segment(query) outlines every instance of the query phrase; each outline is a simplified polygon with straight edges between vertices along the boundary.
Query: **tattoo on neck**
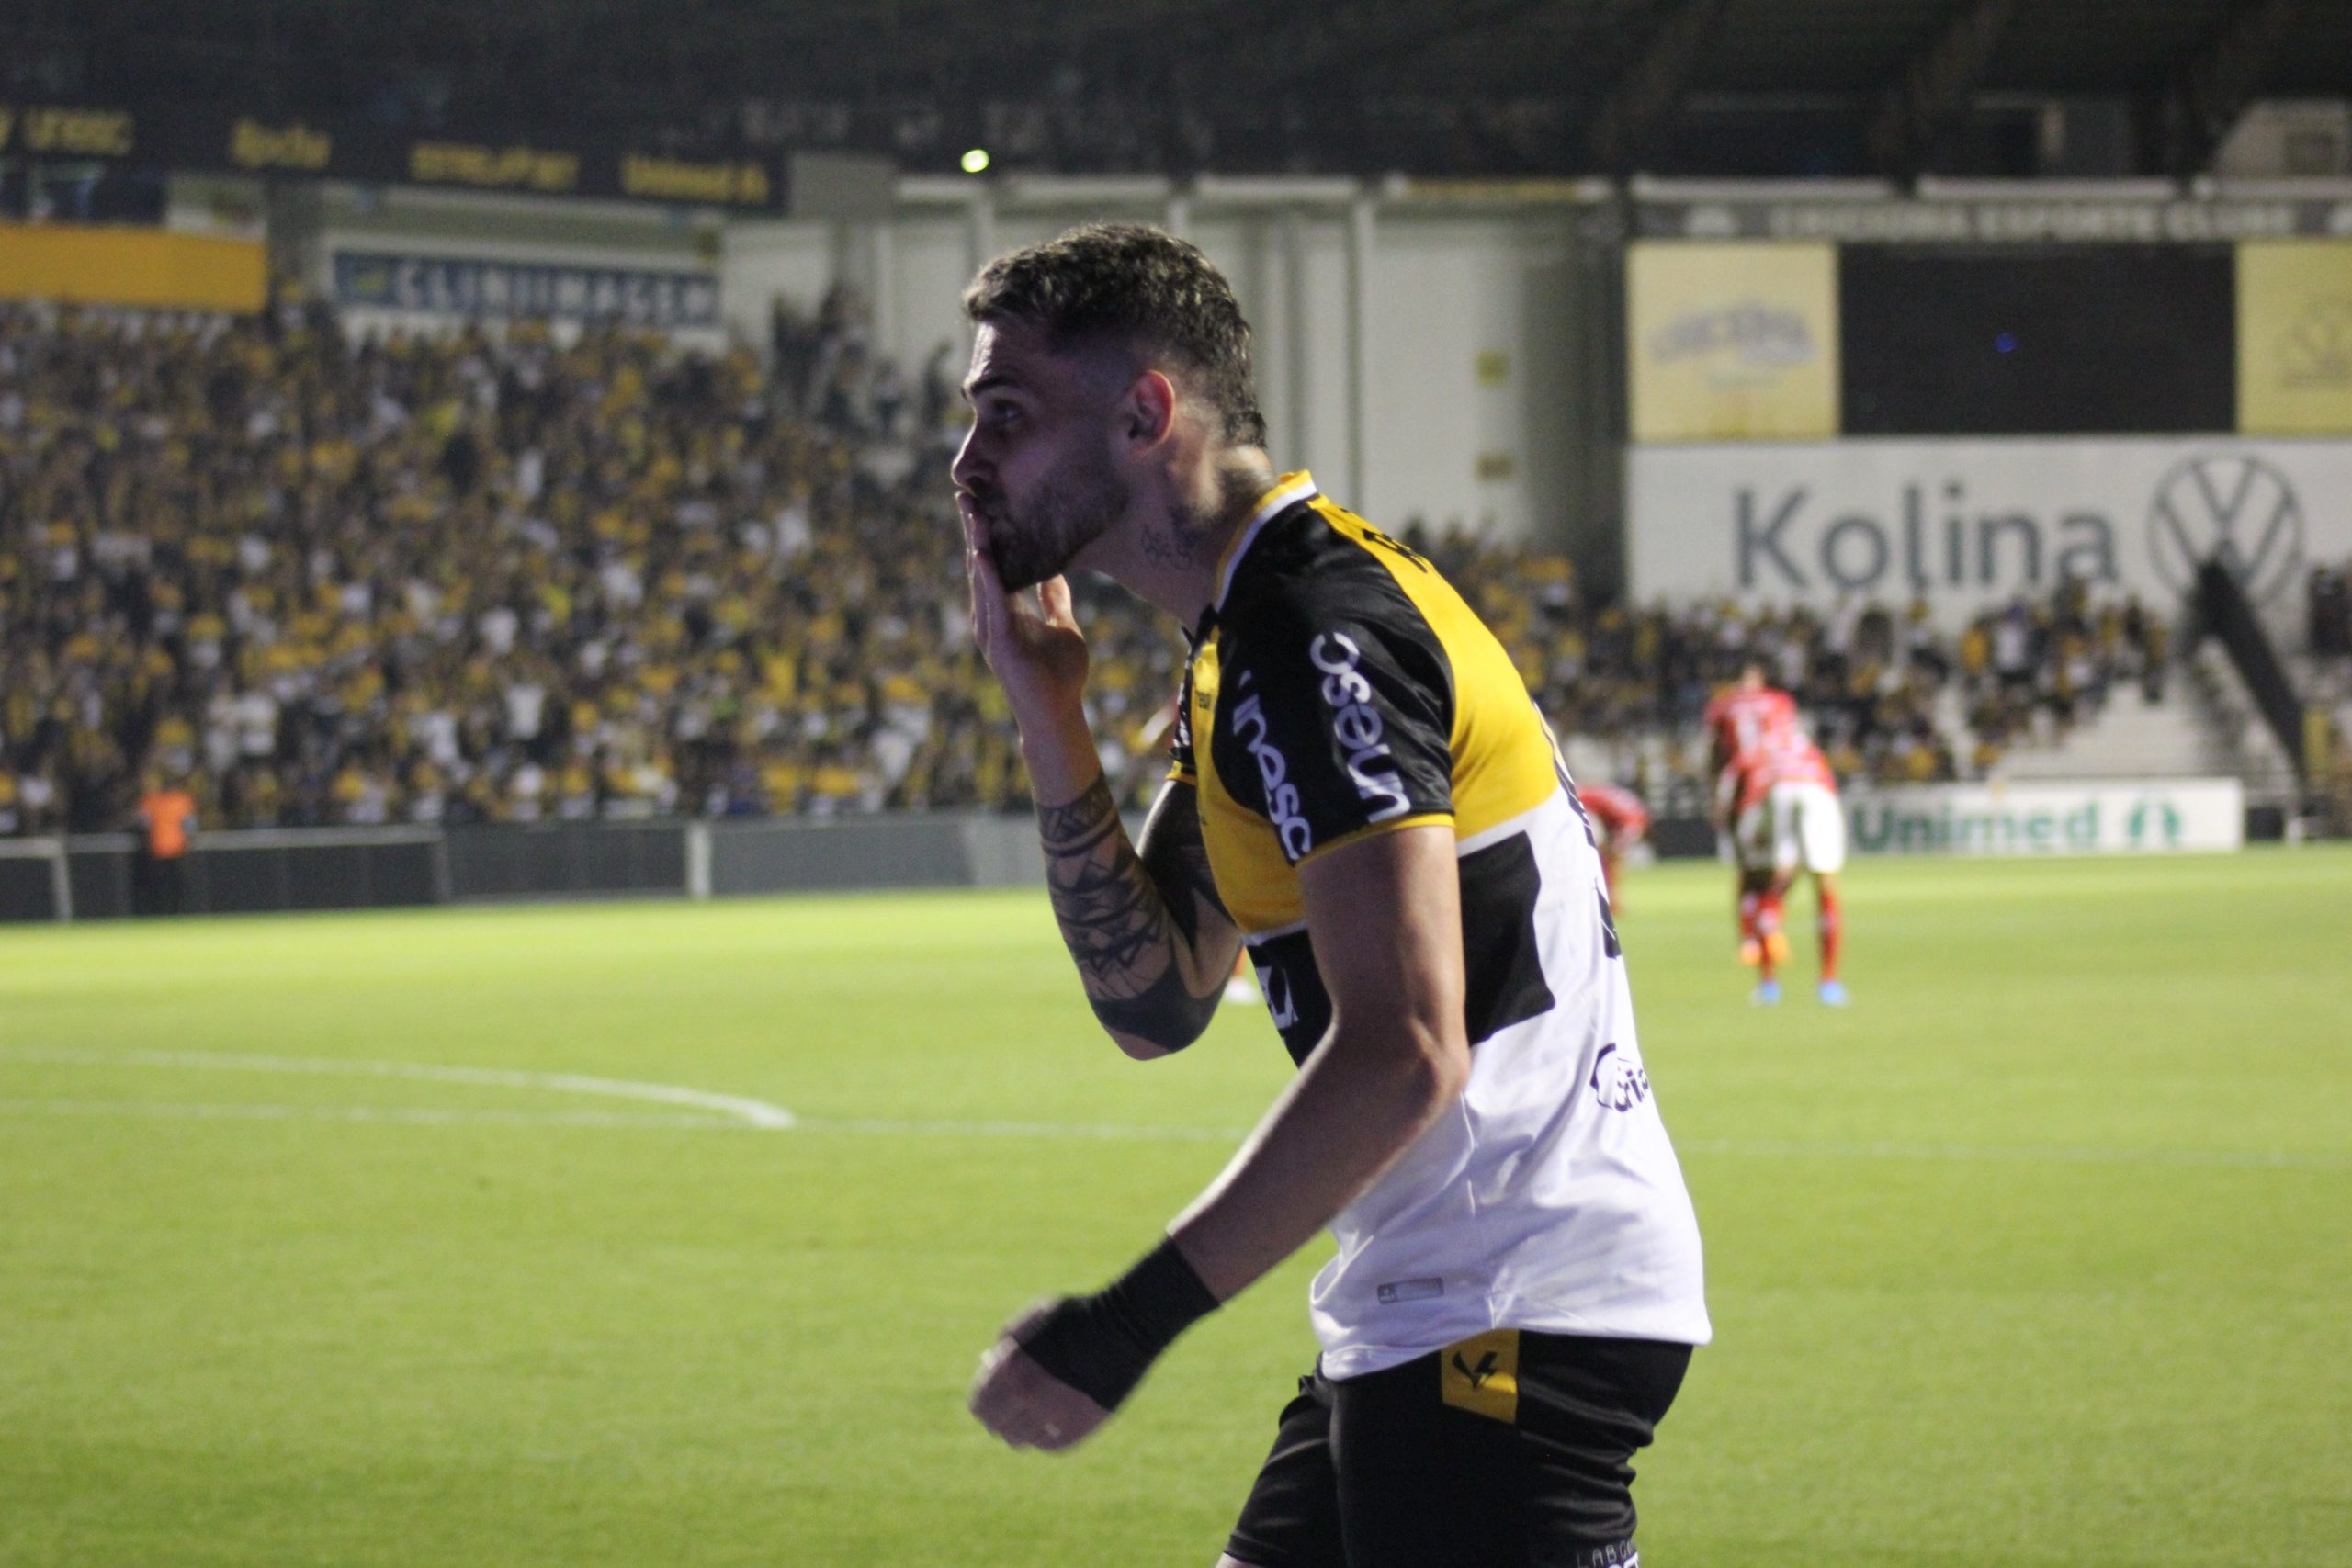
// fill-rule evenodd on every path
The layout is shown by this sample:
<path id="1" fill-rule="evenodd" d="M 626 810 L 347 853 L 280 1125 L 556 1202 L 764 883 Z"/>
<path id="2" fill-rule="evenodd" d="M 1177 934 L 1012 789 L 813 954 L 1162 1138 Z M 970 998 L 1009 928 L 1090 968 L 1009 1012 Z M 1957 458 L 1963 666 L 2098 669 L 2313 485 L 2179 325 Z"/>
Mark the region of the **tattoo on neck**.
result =
<path id="1" fill-rule="evenodd" d="M 1178 525 L 1173 524 L 1167 525 L 1146 525 L 1137 535 L 1138 550 L 1147 559 L 1158 565 L 1177 565 L 1184 563 L 1188 558 Z"/>

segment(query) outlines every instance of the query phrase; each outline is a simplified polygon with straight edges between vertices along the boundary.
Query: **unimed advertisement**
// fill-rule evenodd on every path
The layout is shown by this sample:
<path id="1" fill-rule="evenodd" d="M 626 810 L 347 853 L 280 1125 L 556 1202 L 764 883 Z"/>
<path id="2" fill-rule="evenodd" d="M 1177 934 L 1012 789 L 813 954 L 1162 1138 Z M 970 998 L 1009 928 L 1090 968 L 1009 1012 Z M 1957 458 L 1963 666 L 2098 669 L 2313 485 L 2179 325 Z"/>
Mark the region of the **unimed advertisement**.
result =
<path id="1" fill-rule="evenodd" d="M 1844 798 L 1851 847 L 1860 854 L 2032 855 L 2139 853 L 2236 850 L 2244 843 L 2244 799 L 2241 783 L 2233 779 L 2174 779 L 2139 782 L 2032 783 L 1905 786 L 1849 791 Z"/>
<path id="2" fill-rule="evenodd" d="M 2041 596 L 2069 578 L 2165 605 L 2186 593 L 2200 561 L 2219 552 L 2261 604 L 2301 592 L 2312 562 L 2352 559 L 2352 441 L 2254 441 L 2221 437 L 1932 440 L 1857 439 L 1830 443 L 1632 448 L 1628 454 L 1628 566 L 1637 599 L 1731 598 L 1751 604 L 1832 606 L 1844 597 L 1902 604 L 1921 597 L 1946 621 L 2021 595 Z"/>

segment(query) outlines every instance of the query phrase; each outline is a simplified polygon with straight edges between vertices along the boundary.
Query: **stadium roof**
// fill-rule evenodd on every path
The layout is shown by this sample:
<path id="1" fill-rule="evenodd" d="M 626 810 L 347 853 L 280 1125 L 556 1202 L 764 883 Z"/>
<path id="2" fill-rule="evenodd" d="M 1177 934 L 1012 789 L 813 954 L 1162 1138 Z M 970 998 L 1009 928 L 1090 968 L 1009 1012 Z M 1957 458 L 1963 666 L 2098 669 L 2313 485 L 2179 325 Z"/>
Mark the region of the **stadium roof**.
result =
<path id="1" fill-rule="evenodd" d="M 0 22 L 0 96 L 88 102 L 225 104 L 254 114 L 367 115 L 399 125 L 554 126 L 665 134 L 680 146 L 740 141 L 887 151 L 911 167 L 943 166 L 966 146 L 988 142 L 1038 168 L 1249 169 L 1497 173 L 2022 173 L 1984 117 L 2005 96 L 2101 100 L 2130 146 L 2117 173 L 2194 171 L 2248 102 L 2262 96 L 2352 96 L 2352 4 L 2345 0 L 1347 0 L 1272 5 L 1263 0 L 17 0 Z"/>

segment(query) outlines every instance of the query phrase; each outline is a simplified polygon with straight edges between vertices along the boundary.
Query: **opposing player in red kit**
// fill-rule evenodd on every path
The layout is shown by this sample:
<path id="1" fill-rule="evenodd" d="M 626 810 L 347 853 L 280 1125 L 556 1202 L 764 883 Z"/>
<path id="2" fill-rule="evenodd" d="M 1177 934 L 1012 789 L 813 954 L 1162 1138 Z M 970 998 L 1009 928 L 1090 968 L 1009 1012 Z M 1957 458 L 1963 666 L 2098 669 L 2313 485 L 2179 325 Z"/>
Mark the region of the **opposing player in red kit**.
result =
<path id="1" fill-rule="evenodd" d="M 1769 684 L 1762 664 L 1752 660 L 1744 664 L 1735 683 L 1717 692 L 1705 708 L 1702 719 L 1710 738 L 1709 774 L 1714 782 L 1710 815 L 1724 853 L 1736 865 L 1735 909 L 1741 963 L 1752 967 L 1759 964 L 1765 948 L 1755 924 L 1769 878 L 1750 872 L 1741 862 L 1733 840 L 1733 817 L 1742 761 L 1769 732 L 1798 728 L 1798 713 L 1792 695 Z"/>
<path id="2" fill-rule="evenodd" d="M 1578 784 L 1577 797 L 1597 837 L 1606 890 L 1612 907 L 1622 911 L 1618 874 L 1624 852 L 1645 838 L 1651 818 L 1640 798 L 1628 789 L 1608 784 Z"/>
<path id="3" fill-rule="evenodd" d="M 1799 713 L 1791 693 L 1769 685 L 1762 664 L 1751 660 L 1743 666 L 1735 683 L 1715 694 L 1704 712 L 1703 722 L 1711 736 L 1711 772 L 1719 778 L 1741 756 L 1774 729 L 1797 728 Z"/>
<path id="4" fill-rule="evenodd" d="M 1783 900 L 1799 869 L 1813 874 L 1817 897 L 1820 946 L 1819 1000 L 1842 1007 L 1849 998 L 1838 973 L 1843 925 L 1837 880 L 1844 860 L 1847 836 L 1834 773 L 1818 747 L 1795 724 L 1769 729 L 1733 764 L 1734 839 L 1742 876 L 1743 959 L 1753 950 L 1759 977 L 1752 999 L 1761 1006 L 1778 1002 L 1781 994 L 1776 968 L 1789 952 L 1783 927 Z"/>

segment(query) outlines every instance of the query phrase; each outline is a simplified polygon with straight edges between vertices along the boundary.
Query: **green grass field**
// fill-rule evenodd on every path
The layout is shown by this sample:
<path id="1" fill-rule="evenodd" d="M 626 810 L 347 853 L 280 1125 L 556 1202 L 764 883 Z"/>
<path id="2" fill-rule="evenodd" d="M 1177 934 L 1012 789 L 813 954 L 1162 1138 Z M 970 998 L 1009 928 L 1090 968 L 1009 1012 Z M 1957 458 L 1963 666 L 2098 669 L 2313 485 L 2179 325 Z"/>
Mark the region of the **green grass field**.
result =
<path id="1" fill-rule="evenodd" d="M 1036 1292 L 1099 1284 L 1212 1175 L 1288 1070 L 1263 1018 L 1233 1010 L 1189 1054 L 1138 1066 L 1093 1034 L 1038 895 L 967 895 L 0 929 L 0 1562 L 7 1565 L 1188 1564 L 1211 1563 L 1293 1380 L 1310 1362 L 1302 1258 L 1187 1337 L 1104 1435 L 1059 1460 L 1000 1450 L 962 1412 L 965 1381 L 999 1322 Z M 1635 873 L 1623 925 L 1648 1064 L 1699 1203 L 1717 1332 L 1642 1470 L 1648 1568 L 1923 1564 L 2312 1565 L 2352 1561 L 2352 853 L 2316 850 L 2166 861 L 1862 864 L 1849 874 L 1851 1010 L 1747 1008 L 1717 867 Z M 761 1130 L 729 1105 L 637 1098 L 543 1074 L 680 1087 L 789 1108 L 799 1126 Z M 1809 912 L 1800 911 L 1798 979 L 1809 982 Z M 433 1077 L 363 1063 L 495 1070 Z"/>

